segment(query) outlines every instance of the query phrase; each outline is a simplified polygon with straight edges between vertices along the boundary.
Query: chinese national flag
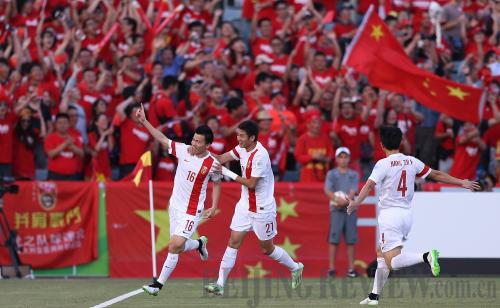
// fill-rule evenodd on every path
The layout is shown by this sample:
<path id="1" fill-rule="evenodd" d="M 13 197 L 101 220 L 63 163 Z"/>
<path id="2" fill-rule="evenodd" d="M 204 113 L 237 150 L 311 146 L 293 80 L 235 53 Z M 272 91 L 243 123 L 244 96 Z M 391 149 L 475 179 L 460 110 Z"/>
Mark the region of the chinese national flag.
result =
<path id="1" fill-rule="evenodd" d="M 480 114 L 482 110 L 482 89 L 472 87 L 451 81 L 437 76 L 414 65 L 399 43 L 376 13 L 370 8 L 363 21 L 344 58 L 344 64 L 367 76 L 370 83 L 375 86 L 411 97 L 429 108 L 446 114 L 460 120 L 476 123 L 480 122 Z"/>
<path id="2" fill-rule="evenodd" d="M 152 160 L 151 151 L 148 151 L 142 154 L 134 169 L 132 173 L 125 177 L 122 181 L 132 180 L 138 187 L 141 182 L 150 180 L 152 177 Z"/>

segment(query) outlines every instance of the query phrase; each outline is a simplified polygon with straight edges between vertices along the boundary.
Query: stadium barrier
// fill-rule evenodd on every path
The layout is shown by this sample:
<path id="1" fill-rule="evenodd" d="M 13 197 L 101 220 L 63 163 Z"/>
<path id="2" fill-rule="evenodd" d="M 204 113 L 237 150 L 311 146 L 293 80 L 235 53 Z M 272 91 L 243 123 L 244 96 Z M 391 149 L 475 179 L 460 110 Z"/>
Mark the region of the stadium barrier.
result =
<path id="1" fill-rule="evenodd" d="M 35 266 L 35 276 L 82 276 L 151 277 L 151 262 L 149 208 L 147 185 L 140 185 L 137 189 L 132 183 L 112 182 L 107 183 L 35 182 L 20 182 L 20 194 L 5 196 L 5 209 L 12 226 L 18 229 L 21 244 L 25 247 L 20 254 L 22 262 Z M 500 254 L 489 247 L 483 248 L 491 254 L 482 254 L 480 234 L 498 227 L 490 220 L 499 215 L 491 212 L 493 204 L 499 203 L 498 193 L 473 194 L 461 192 L 457 193 L 416 193 L 414 210 L 417 217 L 407 248 L 417 251 L 425 248 L 419 246 L 429 234 L 420 230 L 424 226 L 432 225 L 443 229 L 436 241 L 428 244 L 441 248 L 445 258 L 500 258 Z M 329 216 L 328 203 L 321 184 L 277 183 L 275 187 L 275 196 L 278 208 L 278 235 L 274 241 L 307 266 L 306 277 L 318 277 L 326 274 L 328 267 L 328 242 Z M 240 193 L 240 185 L 233 183 L 224 183 L 218 213 L 209 221 L 201 223 L 195 236 L 203 234 L 209 237 L 210 259 L 202 263 L 196 252 L 182 255 L 173 277 L 200 277 L 215 276 L 229 236 L 229 226 L 235 205 Z M 239 253 L 236 265 L 232 275 L 236 277 L 277 277 L 287 274 L 284 268 L 261 253 L 255 235 L 249 235 Z M 375 257 L 376 233 L 376 197 L 371 195 L 360 209 L 358 215 L 359 241 L 356 247 L 356 267 L 362 275 Z M 157 271 L 161 270 L 166 255 L 169 236 L 169 223 L 167 205 L 173 183 L 154 182 Z M 337 271 L 342 275 L 347 269 L 347 260 L 342 243 L 337 260 Z M 476 254 L 468 256 L 463 249 L 449 250 L 455 246 L 463 246 L 462 237 L 466 236 L 468 244 Z M 81 241 L 66 245 L 67 251 L 59 251 L 51 243 L 56 243 L 59 237 L 64 250 L 64 241 Z M 4 249 L 0 249 L 0 264 L 9 264 L 8 254 Z M 457 232 L 469 229 L 468 234 L 453 236 Z M 439 213 L 440 221 L 429 220 L 431 215 L 436 220 L 436 209 Z M 471 228 L 463 228 L 461 224 L 468 224 L 472 222 Z M 211 203 L 210 190 L 207 196 L 207 204 Z M 489 207 L 487 212 L 482 212 L 485 206 Z M 445 215 L 454 209 L 453 215 Z M 481 224 L 479 230 L 474 224 Z"/>

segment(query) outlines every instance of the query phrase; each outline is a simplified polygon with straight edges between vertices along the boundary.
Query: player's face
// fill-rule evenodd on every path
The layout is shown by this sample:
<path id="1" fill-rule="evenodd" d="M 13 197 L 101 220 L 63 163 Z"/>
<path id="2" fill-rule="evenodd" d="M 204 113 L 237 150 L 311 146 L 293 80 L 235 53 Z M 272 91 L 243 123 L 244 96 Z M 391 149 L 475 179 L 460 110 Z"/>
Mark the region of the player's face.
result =
<path id="1" fill-rule="evenodd" d="M 206 152 L 207 150 L 207 144 L 206 144 L 204 135 L 196 134 L 195 133 L 192 139 L 191 144 L 193 146 L 195 155 L 200 155 Z"/>
<path id="2" fill-rule="evenodd" d="M 251 138 L 250 139 L 248 135 L 244 130 L 238 129 L 236 131 L 237 136 L 237 140 L 239 144 L 240 147 L 245 148 L 249 147 L 252 143 L 254 139 L 253 137 Z"/>
<path id="3" fill-rule="evenodd" d="M 349 155 L 345 153 L 341 153 L 342 154 L 338 154 L 340 155 L 336 157 L 336 162 L 338 166 L 338 167 L 345 168 L 347 167 L 349 163 L 350 157 Z"/>

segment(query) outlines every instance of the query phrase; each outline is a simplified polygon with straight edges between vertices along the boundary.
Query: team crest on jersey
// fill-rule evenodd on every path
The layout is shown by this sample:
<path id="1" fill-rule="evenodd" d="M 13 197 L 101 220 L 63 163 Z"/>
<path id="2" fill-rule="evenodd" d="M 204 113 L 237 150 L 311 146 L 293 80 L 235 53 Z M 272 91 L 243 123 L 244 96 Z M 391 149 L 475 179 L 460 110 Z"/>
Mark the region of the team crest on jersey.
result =
<path id="1" fill-rule="evenodd" d="M 57 201 L 57 185 L 52 182 L 38 182 L 33 184 L 35 185 L 34 189 L 36 192 L 37 199 L 39 204 L 44 211 L 49 211 L 55 208 Z"/>
<path id="2" fill-rule="evenodd" d="M 206 166 L 203 166 L 201 170 L 201 174 L 203 174 L 203 175 L 207 173 L 208 169 Z"/>

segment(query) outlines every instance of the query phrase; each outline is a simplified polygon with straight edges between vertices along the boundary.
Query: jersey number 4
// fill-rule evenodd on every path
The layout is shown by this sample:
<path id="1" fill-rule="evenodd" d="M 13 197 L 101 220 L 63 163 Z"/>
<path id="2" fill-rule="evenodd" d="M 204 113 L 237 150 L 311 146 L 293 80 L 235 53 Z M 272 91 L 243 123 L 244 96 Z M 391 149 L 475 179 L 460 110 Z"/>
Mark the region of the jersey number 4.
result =
<path id="1" fill-rule="evenodd" d="M 397 191 L 401 191 L 402 197 L 405 197 L 406 195 L 407 188 L 406 181 L 406 170 L 402 170 L 402 171 L 398 186 Z"/>

